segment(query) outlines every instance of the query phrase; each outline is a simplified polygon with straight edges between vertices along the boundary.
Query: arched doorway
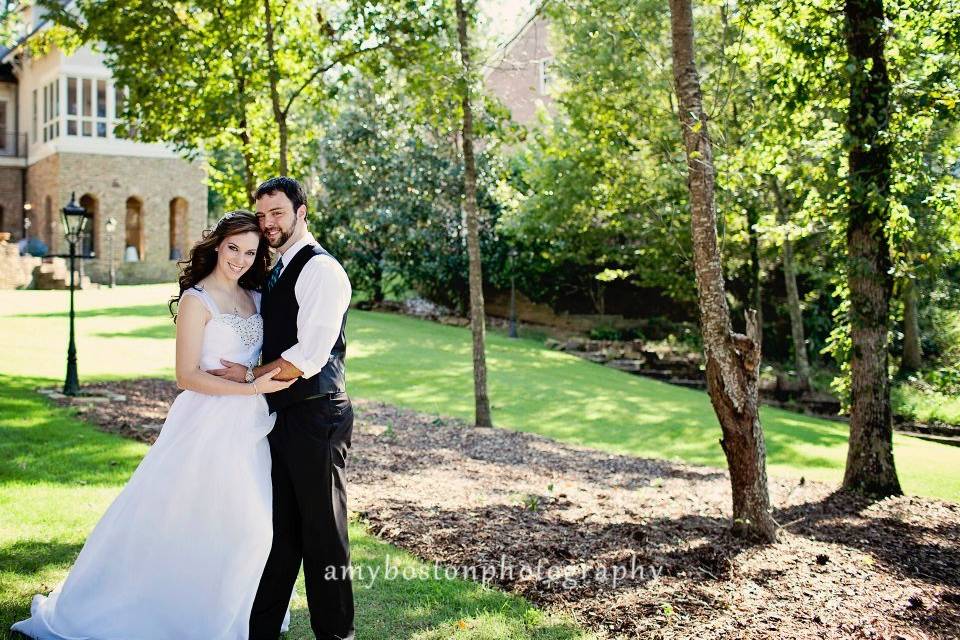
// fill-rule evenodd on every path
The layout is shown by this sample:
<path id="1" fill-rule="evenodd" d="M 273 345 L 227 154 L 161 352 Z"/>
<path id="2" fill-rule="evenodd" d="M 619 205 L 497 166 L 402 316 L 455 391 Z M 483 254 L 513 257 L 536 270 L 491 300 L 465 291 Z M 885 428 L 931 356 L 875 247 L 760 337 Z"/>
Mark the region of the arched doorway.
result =
<path id="1" fill-rule="evenodd" d="M 186 253 L 187 247 L 187 231 L 188 205 L 186 200 L 180 197 L 176 197 L 169 202 L 169 260 L 181 260 Z"/>
<path id="2" fill-rule="evenodd" d="M 143 215 L 143 208 L 142 201 L 135 197 L 129 197 L 126 202 L 125 231 L 125 240 L 124 261 L 133 262 L 145 260 L 145 251 Z"/>
<path id="3" fill-rule="evenodd" d="M 99 254 L 99 234 L 98 230 L 99 216 L 98 208 L 99 204 L 97 198 L 88 193 L 81 196 L 78 204 L 87 211 L 92 216 L 88 221 L 81 245 L 81 255 Z"/>
<path id="4" fill-rule="evenodd" d="M 54 225 L 52 196 L 47 195 L 44 200 L 44 216 L 39 228 L 36 229 L 35 234 L 43 240 L 51 252 L 53 252 Z M 33 222 L 36 223 L 35 217 Z"/>

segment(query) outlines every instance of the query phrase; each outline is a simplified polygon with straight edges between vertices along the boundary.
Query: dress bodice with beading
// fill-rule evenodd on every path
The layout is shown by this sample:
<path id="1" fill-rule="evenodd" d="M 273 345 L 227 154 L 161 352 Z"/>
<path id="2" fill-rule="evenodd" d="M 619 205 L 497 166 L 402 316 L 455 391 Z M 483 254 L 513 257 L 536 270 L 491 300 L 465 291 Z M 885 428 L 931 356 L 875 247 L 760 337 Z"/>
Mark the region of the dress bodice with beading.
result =
<path id="1" fill-rule="evenodd" d="M 257 311 L 252 315 L 245 318 L 237 314 L 221 313 L 211 295 L 202 289 L 194 287 L 183 292 L 184 296 L 189 295 L 197 297 L 201 300 L 212 316 L 205 328 L 201 352 L 200 367 L 205 370 L 222 367 L 221 359 L 248 365 L 255 364 L 262 347 L 263 337 L 263 320 L 260 314 L 260 292 L 249 291 Z"/>

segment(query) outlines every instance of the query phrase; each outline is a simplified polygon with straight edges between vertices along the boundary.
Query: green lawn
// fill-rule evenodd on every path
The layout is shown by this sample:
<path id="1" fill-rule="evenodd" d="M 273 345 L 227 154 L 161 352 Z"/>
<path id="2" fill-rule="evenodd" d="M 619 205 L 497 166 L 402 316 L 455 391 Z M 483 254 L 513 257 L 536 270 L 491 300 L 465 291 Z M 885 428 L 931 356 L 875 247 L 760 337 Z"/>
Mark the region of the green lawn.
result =
<path id="1" fill-rule="evenodd" d="M 489 340 L 490 391 L 496 425 L 613 451 L 719 466 L 726 465 L 718 442 L 720 431 L 706 394 L 631 375 L 546 349 L 538 343 L 491 334 Z M 470 339 L 467 330 L 391 315 L 351 311 L 348 333 L 348 381 L 351 394 L 439 414 L 470 418 L 472 414 Z M 78 344 L 81 380 L 148 375 L 173 375 L 173 329 L 164 304 L 173 289 L 169 284 L 79 292 Z M 65 292 L 0 291 L 0 373 L 60 379 L 63 374 L 67 333 Z M 846 451 L 846 424 L 764 407 L 762 415 L 767 441 L 770 473 L 840 482 Z M 902 483 L 906 492 L 960 501 L 960 449 L 895 435 L 895 454 Z"/>
<path id="2" fill-rule="evenodd" d="M 47 380 L 0 375 L 0 638 L 9 638 L 8 627 L 28 614 L 30 600 L 35 593 L 46 592 L 63 579 L 90 530 L 138 464 L 148 447 L 143 444 L 102 432 L 73 418 L 70 411 L 53 407 L 32 390 Z M 350 523 L 352 562 L 367 579 L 354 582 L 360 637 L 371 640 L 470 638 L 485 639 L 571 640 L 593 638 L 567 620 L 546 615 L 521 599 L 469 581 L 432 578 L 432 567 L 368 534 L 360 522 Z M 313 638 L 308 622 L 302 577 L 297 589 L 301 597 L 295 602 L 290 640 Z M 408 572 L 412 579 L 370 580 L 372 572 L 387 566 Z"/>

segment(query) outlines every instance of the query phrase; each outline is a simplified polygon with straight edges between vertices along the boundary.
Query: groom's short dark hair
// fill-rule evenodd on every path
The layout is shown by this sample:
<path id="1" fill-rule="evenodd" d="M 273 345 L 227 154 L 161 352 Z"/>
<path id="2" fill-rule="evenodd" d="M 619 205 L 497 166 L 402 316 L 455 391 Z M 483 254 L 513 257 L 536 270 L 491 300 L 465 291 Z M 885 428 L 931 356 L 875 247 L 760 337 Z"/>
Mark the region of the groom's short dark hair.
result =
<path id="1" fill-rule="evenodd" d="M 307 205 L 307 200 L 305 191 L 298 181 L 292 178 L 284 176 L 278 176 L 270 179 L 260 184 L 255 193 L 255 201 L 266 195 L 271 195 L 277 192 L 285 194 L 292 203 L 294 212 L 298 210 L 301 205 Z"/>

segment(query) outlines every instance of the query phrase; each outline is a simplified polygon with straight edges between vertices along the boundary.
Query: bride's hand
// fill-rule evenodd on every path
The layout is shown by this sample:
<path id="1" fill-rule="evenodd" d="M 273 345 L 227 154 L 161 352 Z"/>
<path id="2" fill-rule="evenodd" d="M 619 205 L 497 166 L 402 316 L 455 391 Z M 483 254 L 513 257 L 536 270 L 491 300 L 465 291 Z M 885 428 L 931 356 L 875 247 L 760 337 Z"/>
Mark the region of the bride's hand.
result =
<path id="1" fill-rule="evenodd" d="M 265 393 L 271 393 L 285 389 L 292 385 L 298 378 L 294 378 L 286 381 L 272 379 L 282 370 L 278 367 L 256 378 L 253 384 L 256 393 L 264 394 Z"/>

